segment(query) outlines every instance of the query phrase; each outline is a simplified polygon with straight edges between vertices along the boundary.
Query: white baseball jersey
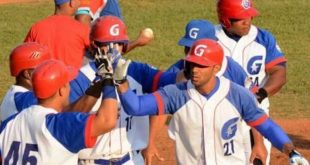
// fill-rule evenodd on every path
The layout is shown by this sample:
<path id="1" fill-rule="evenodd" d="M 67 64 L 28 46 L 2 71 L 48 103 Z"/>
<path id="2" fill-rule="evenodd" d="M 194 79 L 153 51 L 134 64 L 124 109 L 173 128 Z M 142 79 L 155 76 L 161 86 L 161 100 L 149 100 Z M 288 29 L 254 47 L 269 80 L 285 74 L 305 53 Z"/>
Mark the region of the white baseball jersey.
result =
<path id="1" fill-rule="evenodd" d="M 123 111 L 123 108 L 120 104 L 120 115 L 117 126 L 110 132 L 103 135 L 98 138 L 98 142 L 94 148 L 90 149 L 82 150 L 79 154 L 79 159 L 104 159 L 119 158 L 131 151 L 133 151 L 145 149 L 148 143 L 149 127 L 149 116 L 135 117 L 128 115 Z M 160 77 L 161 79 L 161 72 L 145 64 L 135 62 L 131 62 L 131 63 L 128 69 L 128 74 L 127 78 L 130 87 L 136 94 L 140 95 L 146 92 L 149 93 L 158 88 L 156 86 L 161 84 Z M 71 90 L 72 92 L 70 98 L 72 103 L 74 101 L 79 97 L 82 96 L 84 91 L 87 89 L 91 81 L 95 79 L 95 72 L 96 68 L 93 62 L 92 62 L 80 68 L 80 73 L 77 79 L 71 82 Z M 171 83 L 175 83 L 176 74 L 172 73 L 168 74 L 173 76 L 167 76 L 172 80 Z M 98 107 L 97 102 L 92 111 L 97 111 Z"/>
<path id="2" fill-rule="evenodd" d="M 271 68 L 276 65 L 280 63 L 287 62 L 284 56 L 271 33 L 267 32 L 266 30 L 260 29 L 252 25 L 248 34 L 242 37 L 237 41 L 227 36 L 224 31 L 220 25 L 215 27 L 216 31 L 216 35 L 219 40 L 218 43 L 220 43 L 224 50 L 224 54 L 231 57 L 242 66 L 248 75 L 252 80 L 257 87 L 263 87 L 265 82 L 268 78 L 266 74 L 266 69 Z M 261 106 L 268 114 L 269 102 L 268 97 L 262 101 Z"/>
<path id="3" fill-rule="evenodd" d="M 242 87 L 235 84 L 224 78 L 218 78 L 216 88 L 207 96 L 201 95 L 193 86 L 191 81 L 173 86 L 174 85 L 165 87 L 154 94 L 157 98 L 157 103 L 159 108 L 158 113 L 169 113 L 173 114 L 173 119 L 170 124 L 169 135 L 175 139 L 176 147 L 177 163 L 186 165 L 191 164 L 201 165 L 206 164 L 219 165 L 230 164 L 233 162 L 234 165 L 244 165 L 246 161 L 245 149 L 243 144 L 244 138 L 243 133 L 246 128 L 242 126 L 243 120 L 250 125 L 254 123 L 261 122 L 267 117 L 263 111 L 257 109 L 255 97 L 249 91 Z"/>
<path id="4" fill-rule="evenodd" d="M 21 86 L 16 85 L 12 85 L 10 89 L 8 91 L 3 99 L 3 100 L 0 107 L 0 111 L 1 121 L 3 121 L 9 117 L 32 105 L 37 104 L 37 100 L 34 96 L 32 92 L 29 92 L 29 90 Z"/>
<path id="5" fill-rule="evenodd" d="M 0 141 L 2 163 L 7 164 L 29 164 L 34 165 L 38 164 L 51 165 L 61 164 L 72 165 L 76 165 L 78 161 L 78 156 L 77 152 L 82 149 L 88 147 L 92 147 L 97 139 L 90 136 L 90 129 L 94 115 L 89 115 L 82 113 L 58 113 L 53 109 L 43 107 L 39 105 L 33 105 L 3 122 L 1 126 Z"/>

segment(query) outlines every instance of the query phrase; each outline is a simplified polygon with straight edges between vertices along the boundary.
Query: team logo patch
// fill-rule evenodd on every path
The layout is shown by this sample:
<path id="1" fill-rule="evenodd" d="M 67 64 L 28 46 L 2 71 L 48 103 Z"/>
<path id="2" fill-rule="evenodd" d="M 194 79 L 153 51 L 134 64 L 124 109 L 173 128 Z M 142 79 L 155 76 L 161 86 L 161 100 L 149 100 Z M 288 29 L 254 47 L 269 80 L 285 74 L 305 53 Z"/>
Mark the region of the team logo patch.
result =
<path id="1" fill-rule="evenodd" d="M 40 57 L 41 53 L 37 51 L 35 51 L 30 55 L 30 59 L 31 58 L 35 59 Z"/>
<path id="2" fill-rule="evenodd" d="M 224 140 L 226 140 L 230 139 L 235 136 L 237 129 L 237 123 L 239 119 L 240 118 L 237 117 L 233 118 L 227 121 L 223 126 L 221 130 L 221 135 Z"/>
<path id="3" fill-rule="evenodd" d="M 200 29 L 198 28 L 191 28 L 189 32 L 189 34 L 190 38 L 195 39 L 197 38 L 198 34 Z"/>
<path id="4" fill-rule="evenodd" d="M 203 55 L 204 52 L 207 47 L 206 45 L 197 45 L 194 50 L 194 54 L 197 56 L 199 56 L 199 57 Z"/>
<path id="5" fill-rule="evenodd" d="M 255 56 L 253 57 L 249 60 L 249 61 L 247 65 L 247 72 L 252 75 L 255 75 L 259 73 L 261 69 L 262 65 L 262 61 L 263 57 L 261 56 Z"/>
<path id="6" fill-rule="evenodd" d="M 249 9 L 251 6 L 251 4 L 249 0 L 243 0 L 241 6 L 245 9 Z"/>
<path id="7" fill-rule="evenodd" d="M 119 24 L 114 24 L 116 25 L 111 26 L 110 30 L 110 34 L 113 36 L 118 36 L 119 34 L 119 30 L 120 32 L 119 28 Z"/>

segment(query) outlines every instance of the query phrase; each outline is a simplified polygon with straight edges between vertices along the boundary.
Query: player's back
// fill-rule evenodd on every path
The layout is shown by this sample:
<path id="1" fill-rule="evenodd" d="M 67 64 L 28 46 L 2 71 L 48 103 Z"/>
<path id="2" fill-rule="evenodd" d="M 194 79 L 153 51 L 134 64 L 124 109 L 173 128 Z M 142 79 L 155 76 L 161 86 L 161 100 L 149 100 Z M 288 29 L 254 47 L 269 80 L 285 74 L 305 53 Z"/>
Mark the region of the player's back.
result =
<path id="1" fill-rule="evenodd" d="M 79 68 L 81 67 L 84 53 L 85 49 L 89 46 L 89 32 L 90 28 L 86 25 L 84 25 L 79 22 L 68 16 L 60 15 L 54 15 L 48 17 L 45 19 L 38 22 L 32 26 L 25 39 L 25 42 L 37 42 L 41 44 L 46 45 L 50 48 L 52 56 L 56 59 L 61 60 L 66 64 Z"/>
<path id="2" fill-rule="evenodd" d="M 2 162 L 5 164 L 28 164 L 26 163 L 35 164 L 77 164 L 77 156 L 72 154 L 68 151 L 56 140 L 53 137 L 48 130 L 46 126 L 46 115 L 56 113 L 56 111 L 52 109 L 44 108 L 42 106 L 34 105 L 25 110 L 20 113 L 9 118 L 2 123 L 1 128 L 1 133 L 0 137 Z"/>

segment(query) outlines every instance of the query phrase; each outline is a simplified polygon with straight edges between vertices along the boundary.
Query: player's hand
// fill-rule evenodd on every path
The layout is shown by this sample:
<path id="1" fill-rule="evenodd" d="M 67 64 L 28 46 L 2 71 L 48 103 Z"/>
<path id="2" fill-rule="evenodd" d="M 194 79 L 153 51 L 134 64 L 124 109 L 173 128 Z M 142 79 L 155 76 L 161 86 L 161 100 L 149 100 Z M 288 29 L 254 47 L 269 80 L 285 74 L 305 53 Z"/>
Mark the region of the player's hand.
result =
<path id="1" fill-rule="evenodd" d="M 300 153 L 295 150 L 293 150 L 289 155 L 290 165 L 309 165 L 309 163 Z"/>
<path id="2" fill-rule="evenodd" d="M 264 145 L 264 143 L 260 144 L 256 144 L 253 146 L 250 158 L 250 163 L 253 163 L 253 165 L 265 165 L 266 163 L 267 158 L 268 154 L 266 149 Z M 260 162 L 262 163 L 259 163 Z"/>
<path id="3" fill-rule="evenodd" d="M 164 158 L 159 155 L 161 154 L 159 154 L 156 146 L 154 145 L 156 144 L 149 144 L 147 148 L 143 150 L 142 149 L 142 154 L 144 158 L 145 165 L 151 165 L 152 163 L 152 159 L 154 156 L 160 161 L 164 161 Z"/>
<path id="4" fill-rule="evenodd" d="M 108 79 L 112 79 L 113 74 L 113 70 L 111 61 L 105 53 L 104 55 L 100 49 L 101 48 L 97 48 L 97 51 L 95 55 L 95 64 L 97 68 L 97 70 L 96 75 L 100 77 L 103 80 Z"/>
<path id="5" fill-rule="evenodd" d="M 120 59 L 119 59 L 116 66 L 115 71 L 113 75 L 113 78 L 116 84 L 121 84 L 126 81 L 126 79 L 128 68 L 131 62 L 131 60 L 126 60 L 122 58 Z"/>

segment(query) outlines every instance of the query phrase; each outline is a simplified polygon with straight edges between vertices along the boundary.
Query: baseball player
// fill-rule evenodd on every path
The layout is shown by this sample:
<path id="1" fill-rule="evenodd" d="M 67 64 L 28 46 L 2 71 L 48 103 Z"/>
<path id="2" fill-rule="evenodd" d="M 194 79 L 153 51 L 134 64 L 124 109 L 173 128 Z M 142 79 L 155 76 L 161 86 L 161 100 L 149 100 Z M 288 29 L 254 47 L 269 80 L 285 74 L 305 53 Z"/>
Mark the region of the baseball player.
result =
<path id="1" fill-rule="evenodd" d="M 90 26 L 92 22 L 101 16 L 109 16 L 109 15 L 118 17 L 123 20 L 123 18 L 120 6 L 118 0 L 90 0 L 92 1 L 86 0 L 82 0 L 80 6 L 77 10 L 75 14 L 75 19 L 82 23 L 83 23 Z M 148 36 L 145 31 L 147 29 L 142 29 L 144 30 L 141 30 L 138 37 L 134 40 L 129 42 L 123 50 L 123 53 L 127 53 L 134 49 L 138 47 L 144 46 L 150 43 L 153 39 L 153 37 Z"/>
<path id="2" fill-rule="evenodd" d="M 186 26 L 185 31 L 185 35 L 180 39 L 178 43 L 180 46 L 184 46 L 184 50 L 185 56 L 189 53 L 190 48 L 195 41 L 201 39 L 211 39 L 217 41 L 215 34 L 215 30 L 214 25 L 210 22 L 206 20 L 191 20 Z M 226 56 L 223 60 L 221 70 L 217 74 L 218 77 L 223 76 L 233 82 L 243 86 L 247 85 L 249 80 L 246 73 L 241 66 L 230 57 Z M 149 144 L 147 148 L 143 152 L 147 160 L 145 160 L 151 164 L 151 158 L 153 155 L 162 160 L 158 152 L 154 143 L 156 140 L 156 131 L 159 131 L 166 122 L 167 117 L 163 116 L 152 116 L 150 121 L 155 124 L 151 124 Z M 250 162 L 246 163 L 248 164 L 253 161 L 254 158 L 258 158 L 262 160 L 266 160 L 266 152 L 261 152 L 266 150 L 264 145 L 262 142 L 262 136 L 258 132 L 254 130 L 254 136 L 255 144 L 253 147 L 253 152 L 250 148 L 246 150 L 247 158 Z M 178 72 L 184 69 L 185 63 L 184 59 L 180 59 L 174 64 L 170 66 L 167 70 L 173 72 Z M 250 142 L 250 136 L 249 131 L 245 129 L 244 138 L 248 144 Z M 249 128 L 244 122 L 244 126 Z M 171 120 L 174 120 L 173 116 Z"/>
<path id="3" fill-rule="evenodd" d="M 95 148 L 83 150 L 79 153 L 80 163 L 83 164 L 106 164 L 110 163 L 121 164 L 145 164 L 140 151 L 147 146 L 149 126 L 149 116 L 134 117 L 125 113 L 120 103 L 120 115 L 116 127 L 110 132 L 104 135 L 99 138 Z M 100 51 L 108 53 L 112 59 L 113 65 L 115 67 L 117 61 L 122 61 L 121 56 L 122 49 L 128 42 L 128 38 L 125 25 L 122 20 L 114 16 L 105 16 L 97 19 L 93 24 L 90 35 L 94 55 L 101 52 Z M 148 65 L 137 62 L 130 62 L 128 69 L 128 74 L 127 78 L 130 84 L 130 88 L 138 94 L 149 93 L 155 90 L 160 86 L 162 86 L 176 82 L 177 74 L 173 73 L 164 73 Z M 75 80 L 71 82 L 72 92 L 70 98 L 71 102 L 74 101 L 84 94 L 86 87 L 87 89 L 95 77 L 96 68 L 93 62 L 91 62 L 81 68 L 78 76 Z M 97 111 L 95 107 L 93 112 Z"/>
<path id="4" fill-rule="evenodd" d="M 262 109 L 269 115 L 269 103 L 268 96 L 271 96 L 277 93 L 286 82 L 286 60 L 273 35 L 269 32 L 252 25 L 252 18 L 259 15 L 258 11 L 254 8 L 251 0 L 219 0 L 217 4 L 217 9 L 220 25 L 216 26 L 216 35 L 224 49 L 224 54 L 231 57 L 242 66 L 248 75 L 259 89 L 255 93 Z M 267 140 L 265 144 L 269 153 L 271 149 L 271 145 Z M 269 164 L 270 157 L 268 155 L 267 164 Z"/>
<path id="5" fill-rule="evenodd" d="M 1 125 L 0 132 L 0 142 L 1 156 L 3 164 L 77 164 L 78 160 L 77 152 L 82 149 L 94 146 L 99 135 L 109 131 L 115 127 L 118 113 L 116 95 L 112 77 L 113 71 L 111 68 L 111 63 L 106 60 L 108 65 L 103 65 L 100 74 L 98 71 L 103 83 L 103 95 L 100 107 L 97 113 L 92 115 L 83 113 L 60 113 L 68 103 L 69 94 L 70 90 L 69 81 L 73 79 L 77 73 L 73 67 L 67 67 L 63 62 L 56 60 L 48 60 L 39 65 L 33 72 L 32 81 L 34 93 L 38 100 L 38 105 L 34 105 L 4 121 Z"/>
<path id="6" fill-rule="evenodd" d="M 30 29 L 24 41 L 27 42 L 37 42 L 44 45 L 48 46 L 54 59 L 62 60 L 65 64 L 76 67 L 78 70 L 82 65 L 85 50 L 89 48 L 89 37 L 90 27 L 81 23 L 77 21 L 72 17 L 79 6 L 79 0 L 54 0 L 55 4 L 55 14 L 35 23 Z"/>
<path id="7" fill-rule="evenodd" d="M 92 21 L 93 21 L 100 17 L 101 16 L 105 16 L 110 15 L 118 17 L 123 20 L 123 18 L 120 6 L 118 0 L 81 0 L 81 3 L 75 14 L 75 19 L 85 24 L 90 25 Z"/>
<path id="8" fill-rule="evenodd" d="M 1 103 L 0 110 L 1 121 L 3 121 L 9 117 L 19 112 L 23 109 L 28 107 L 31 105 L 37 104 L 37 100 L 32 92 L 28 92 L 33 89 L 32 88 L 31 78 L 34 68 L 39 64 L 46 60 L 50 59 L 51 57 L 49 50 L 47 47 L 34 42 L 30 42 L 28 43 L 24 43 L 19 45 L 11 51 L 10 56 L 10 70 L 11 76 L 15 77 L 15 84 L 11 86 Z"/>
<path id="9" fill-rule="evenodd" d="M 224 165 L 229 164 L 244 165 L 246 162 L 246 157 L 244 153 L 242 128 L 241 123 L 244 120 L 249 125 L 256 128 L 262 135 L 269 139 L 276 148 L 289 156 L 291 164 L 298 164 L 308 165 L 308 162 L 295 150 L 291 141 L 281 128 L 276 124 L 257 106 L 257 102 L 254 96 L 245 88 L 234 83 L 223 77 L 217 77 L 216 74 L 220 70 L 224 54 L 221 46 L 215 41 L 207 39 L 203 39 L 195 42 L 188 55 L 185 59 L 189 66 L 190 80 L 186 82 L 167 86 L 158 91 L 148 95 L 138 96 L 132 91 L 128 89 L 128 84 L 124 83 L 119 85 L 118 89 L 121 93 L 120 98 L 125 111 L 129 114 L 136 116 L 150 115 L 173 114 L 174 118 L 172 125 L 174 130 L 173 134 L 176 145 L 177 164 L 217 164 Z"/>
<path id="10" fill-rule="evenodd" d="M 16 81 L 14 85 L 9 89 L 2 102 L 0 107 L 1 121 L 3 121 L 13 115 L 20 112 L 26 108 L 37 104 L 37 99 L 34 94 L 32 90 L 32 84 L 31 79 L 32 73 L 35 67 L 41 63 L 51 58 L 50 52 L 47 47 L 37 43 L 33 42 L 27 42 L 19 45 L 13 49 L 10 55 L 10 69 L 11 75 L 15 77 Z M 69 111 L 84 112 L 88 112 L 90 109 L 96 102 L 100 95 L 100 90 L 96 90 L 101 87 L 101 81 L 97 81 L 87 88 L 83 96 L 77 100 L 64 108 L 64 111 L 71 110 Z M 98 67 L 102 62 L 98 59 L 94 62 Z"/>

